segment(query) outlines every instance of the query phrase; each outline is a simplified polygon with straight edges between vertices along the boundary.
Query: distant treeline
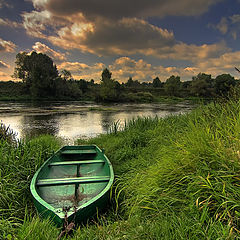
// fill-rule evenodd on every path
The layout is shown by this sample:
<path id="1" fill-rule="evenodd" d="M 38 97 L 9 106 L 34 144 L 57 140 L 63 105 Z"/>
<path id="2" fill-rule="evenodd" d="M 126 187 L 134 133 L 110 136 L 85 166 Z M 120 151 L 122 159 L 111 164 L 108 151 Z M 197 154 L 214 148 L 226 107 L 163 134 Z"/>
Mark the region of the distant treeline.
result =
<path id="1" fill-rule="evenodd" d="M 124 101 L 133 102 L 150 102 L 162 96 L 189 97 L 199 97 L 212 98 L 220 96 L 226 96 L 233 87 L 237 85 L 239 81 L 229 74 L 222 74 L 213 79 L 210 74 L 200 73 L 189 81 L 182 82 L 179 76 L 171 76 L 163 82 L 157 77 L 150 82 L 140 82 L 129 77 L 128 82 L 120 84 L 117 80 L 112 79 L 112 74 L 107 68 L 102 71 L 100 83 L 96 83 L 93 79 L 90 82 L 83 79 L 77 80 L 73 79 L 72 75 L 68 70 L 64 70 L 59 73 L 56 66 L 50 57 L 45 54 L 33 52 L 30 54 L 23 52 L 16 55 L 16 65 L 13 77 L 23 80 L 19 82 L 10 81 L 6 82 L 0 82 L 0 99 L 35 99 L 42 100 L 46 99 L 63 100 L 90 100 L 112 102 L 120 102 Z"/>

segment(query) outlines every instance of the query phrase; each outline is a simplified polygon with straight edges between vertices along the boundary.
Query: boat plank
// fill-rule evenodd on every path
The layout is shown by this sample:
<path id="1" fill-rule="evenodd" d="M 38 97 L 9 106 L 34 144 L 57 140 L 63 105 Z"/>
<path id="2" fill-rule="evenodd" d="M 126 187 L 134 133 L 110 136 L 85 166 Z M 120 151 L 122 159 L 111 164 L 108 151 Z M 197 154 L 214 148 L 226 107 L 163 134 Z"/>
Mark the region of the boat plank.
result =
<path id="1" fill-rule="evenodd" d="M 75 150 L 69 149 L 70 150 L 65 150 L 60 153 L 63 155 L 74 155 L 89 154 L 95 154 L 97 153 L 96 150 L 92 149 L 79 149 Z"/>
<path id="2" fill-rule="evenodd" d="M 110 180 L 109 176 L 102 176 L 100 177 L 85 177 L 69 178 L 51 179 L 40 179 L 36 184 L 38 187 L 47 186 L 66 185 L 77 184 L 95 183 L 102 182 L 107 182 Z"/>
<path id="3" fill-rule="evenodd" d="M 54 166 L 59 166 L 74 165 L 90 164 L 103 163 L 105 163 L 105 161 L 103 160 L 98 159 L 100 160 L 87 160 L 75 161 L 71 161 L 55 162 L 51 163 L 48 165 L 49 167 Z"/>

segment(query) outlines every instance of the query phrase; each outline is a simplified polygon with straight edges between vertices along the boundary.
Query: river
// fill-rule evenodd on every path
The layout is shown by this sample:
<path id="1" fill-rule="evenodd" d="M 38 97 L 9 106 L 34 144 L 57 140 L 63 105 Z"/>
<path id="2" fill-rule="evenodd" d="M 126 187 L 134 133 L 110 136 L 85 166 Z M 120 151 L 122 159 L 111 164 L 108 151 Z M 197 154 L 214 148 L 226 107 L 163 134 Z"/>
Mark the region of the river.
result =
<path id="1" fill-rule="evenodd" d="M 85 138 L 94 137 L 102 133 L 106 133 L 108 129 L 114 122 L 118 121 L 122 124 L 126 121 L 139 116 L 146 117 L 164 117 L 172 114 L 174 115 L 188 112 L 195 106 L 187 101 L 175 104 L 158 103 L 144 104 L 131 104 L 127 103 L 123 104 L 107 104 L 109 105 L 98 104 L 91 102 L 67 102 L 0 102 L 0 121 L 11 128 L 16 133 L 18 138 L 23 138 L 37 136 L 41 134 L 50 134 L 64 139 L 69 142 L 72 142 L 78 138 Z"/>

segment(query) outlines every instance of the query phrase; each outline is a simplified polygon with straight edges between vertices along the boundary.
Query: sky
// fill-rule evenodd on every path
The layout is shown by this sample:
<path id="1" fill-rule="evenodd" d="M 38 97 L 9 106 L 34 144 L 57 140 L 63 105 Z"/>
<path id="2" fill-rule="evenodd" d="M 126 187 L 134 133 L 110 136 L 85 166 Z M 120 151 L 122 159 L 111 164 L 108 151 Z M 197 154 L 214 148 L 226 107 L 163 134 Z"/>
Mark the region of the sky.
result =
<path id="1" fill-rule="evenodd" d="M 29 52 L 34 51 L 44 53 L 51 57 L 60 72 L 64 69 L 69 70 L 75 79 L 82 79 L 100 81 L 102 70 L 107 67 L 112 73 L 112 78 L 121 82 L 126 82 L 131 76 L 134 80 L 143 81 L 151 81 L 158 76 L 162 82 L 172 75 L 179 75 L 182 81 L 190 80 L 200 72 L 210 74 L 214 77 L 227 72 L 239 79 L 239 73 L 235 71 L 234 67 L 240 67 L 240 0 L 94 0 L 0 0 L 0 81 L 15 80 L 11 76 L 14 71 L 16 54 L 23 51 Z"/>

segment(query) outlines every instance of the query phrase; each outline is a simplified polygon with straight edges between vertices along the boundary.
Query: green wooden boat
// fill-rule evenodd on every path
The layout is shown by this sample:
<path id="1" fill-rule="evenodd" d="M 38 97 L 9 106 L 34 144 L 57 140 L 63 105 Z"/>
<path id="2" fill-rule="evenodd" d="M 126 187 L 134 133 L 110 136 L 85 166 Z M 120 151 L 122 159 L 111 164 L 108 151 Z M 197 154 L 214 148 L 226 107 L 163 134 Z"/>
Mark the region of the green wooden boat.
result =
<path id="1" fill-rule="evenodd" d="M 45 218 L 50 218 L 59 226 L 63 224 L 67 215 L 68 222 L 75 221 L 75 223 L 82 222 L 95 214 L 96 214 L 97 209 L 105 208 L 109 200 L 110 189 L 113 183 L 114 177 L 113 169 L 111 163 L 105 155 L 104 152 L 94 145 L 88 146 L 65 146 L 59 150 L 42 165 L 35 174 L 31 182 L 30 188 L 34 201 L 35 206 L 40 215 Z"/>

